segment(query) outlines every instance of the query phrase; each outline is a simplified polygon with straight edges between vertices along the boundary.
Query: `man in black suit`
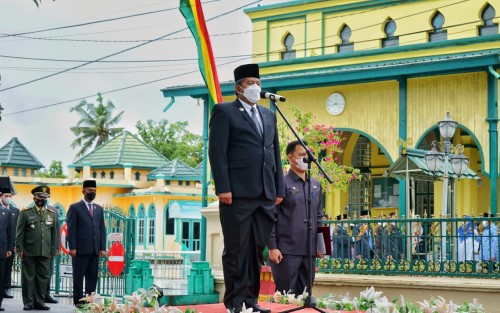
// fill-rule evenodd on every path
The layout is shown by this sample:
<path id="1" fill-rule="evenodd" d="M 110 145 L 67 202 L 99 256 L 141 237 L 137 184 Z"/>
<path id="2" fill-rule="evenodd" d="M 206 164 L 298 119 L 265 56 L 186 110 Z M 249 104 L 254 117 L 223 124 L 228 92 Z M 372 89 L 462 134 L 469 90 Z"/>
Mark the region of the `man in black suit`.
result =
<path id="1" fill-rule="evenodd" d="M 239 313 L 243 304 L 257 312 L 270 312 L 270 310 L 261 308 L 257 303 L 260 287 L 260 269 L 263 262 L 263 252 L 272 229 L 275 217 L 275 206 L 282 201 L 284 194 L 283 174 L 281 164 L 277 126 L 275 114 L 268 109 L 256 104 L 260 97 L 260 79 L 258 64 L 247 64 L 234 70 L 236 101 L 215 105 L 211 113 L 209 143 L 209 157 L 217 195 L 219 200 L 220 219 L 224 238 L 224 249 L 222 258 L 225 287 L 224 303 L 226 308 Z"/>
<path id="2" fill-rule="evenodd" d="M 0 189 L 1 195 L 1 207 L 5 209 L 10 212 L 11 217 L 10 221 L 11 237 L 15 242 L 16 232 L 16 228 L 19 215 L 19 209 L 13 206 L 12 196 L 12 192 L 10 186 L 4 186 Z M 4 280 L 3 282 L 5 290 L 4 298 L 14 298 L 11 291 L 11 287 L 12 281 L 11 276 L 14 256 L 15 254 L 13 250 L 11 256 L 6 259 L 5 272 Z"/>
<path id="3" fill-rule="evenodd" d="M 0 206 L 0 277 L 4 278 L 6 269 L 6 260 L 12 256 L 12 252 L 14 248 L 14 237 L 12 237 L 13 234 L 11 230 L 11 221 L 12 217 L 10 211 L 4 207 Z M 0 311 L 6 311 L 2 306 L 2 304 L 5 292 L 3 280 L 0 285 Z"/>
<path id="4" fill-rule="evenodd" d="M 269 257 L 271 261 L 272 272 L 277 291 L 284 292 L 292 291 L 296 295 L 303 293 L 305 289 L 309 287 L 308 282 L 309 274 L 314 282 L 314 270 L 310 267 L 313 261 L 308 254 L 307 248 L 308 218 L 308 208 L 310 213 L 312 230 L 310 235 L 312 244 L 311 258 L 321 257 L 321 252 L 317 250 L 317 229 L 322 226 L 323 208 L 321 183 L 313 178 L 307 179 L 308 164 L 302 160 L 307 157 L 307 152 L 298 140 L 289 143 L 286 148 L 287 158 L 290 165 L 290 169 L 284 178 L 285 188 L 285 196 L 283 202 L 278 206 L 275 224 L 268 243 Z M 309 198 L 310 190 L 310 207 L 306 208 Z"/>
<path id="5" fill-rule="evenodd" d="M 73 272 L 73 295 L 74 305 L 77 307 L 85 303 L 80 300 L 84 297 L 83 288 L 83 282 L 85 278 L 85 295 L 88 295 L 96 291 L 98 272 L 98 265 L 99 257 L 105 256 L 106 252 L 106 237 L 103 208 L 96 204 L 92 203 L 96 196 L 96 184 L 95 180 L 87 180 L 83 182 L 83 199 L 76 203 L 70 205 L 67 215 L 68 239 L 70 252 L 68 253 L 72 256 Z"/>

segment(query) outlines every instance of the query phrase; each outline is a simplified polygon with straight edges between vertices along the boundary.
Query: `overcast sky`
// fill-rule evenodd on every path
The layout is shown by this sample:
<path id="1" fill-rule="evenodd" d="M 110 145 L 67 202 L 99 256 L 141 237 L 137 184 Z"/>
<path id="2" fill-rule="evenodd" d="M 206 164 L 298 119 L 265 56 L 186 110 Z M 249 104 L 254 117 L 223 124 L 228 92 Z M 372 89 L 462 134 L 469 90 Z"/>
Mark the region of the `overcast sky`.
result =
<path id="1" fill-rule="evenodd" d="M 70 113 L 70 109 L 82 100 L 76 100 L 62 104 L 57 103 L 110 91 L 155 80 L 162 81 L 103 95 L 105 101 L 110 100 L 115 104 L 117 113 L 123 110 L 124 114 L 120 125 L 135 134 L 137 121 L 166 119 L 170 122 L 188 121 L 190 131 L 202 134 L 202 108 L 192 98 L 178 98 L 173 106 L 164 114 L 163 110 L 170 100 L 164 98 L 160 90 L 167 87 L 182 85 L 201 84 L 202 78 L 198 71 L 197 54 L 194 41 L 178 9 L 179 0 L 58 0 L 54 1 L 44 0 L 39 8 L 30 0 L 0 0 L 0 103 L 4 109 L 0 126 L 0 146 L 4 145 L 13 137 L 17 137 L 47 168 L 53 160 L 62 160 L 65 167 L 74 160 L 75 152 L 70 146 L 75 137 L 69 128 L 79 119 L 75 113 Z M 232 80 L 232 71 L 236 65 L 250 62 L 251 46 L 251 23 L 241 7 L 247 4 L 251 7 L 288 1 L 270 0 L 202 0 L 208 26 L 221 82 Z M 40 78 L 128 49 L 161 36 L 165 38 L 105 59 L 107 61 L 128 61 L 124 62 L 97 62 L 48 78 Z M 138 14 L 144 15 L 74 27 L 67 26 L 123 17 Z M 90 96 L 86 101 L 95 103 L 96 96 Z M 40 80 L 14 88 L 13 87 L 36 79 Z M 46 30 L 59 27 L 67 27 L 59 30 Z M 162 10 L 157 13 L 145 13 Z"/>

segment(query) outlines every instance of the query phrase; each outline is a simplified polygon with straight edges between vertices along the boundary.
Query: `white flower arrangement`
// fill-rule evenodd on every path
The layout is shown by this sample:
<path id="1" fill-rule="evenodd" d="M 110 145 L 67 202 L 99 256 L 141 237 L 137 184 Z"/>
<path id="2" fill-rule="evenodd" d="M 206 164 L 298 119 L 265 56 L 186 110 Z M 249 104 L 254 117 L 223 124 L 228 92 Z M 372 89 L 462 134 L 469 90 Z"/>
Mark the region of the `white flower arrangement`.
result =
<path id="1" fill-rule="evenodd" d="M 444 298 L 440 297 L 421 301 L 416 304 L 409 302 L 401 295 L 399 299 L 395 299 L 391 301 L 379 291 L 375 291 L 374 287 L 370 287 L 360 293 L 360 296 L 351 298 L 348 294 L 338 297 L 332 295 L 318 299 L 317 307 L 335 310 L 352 311 L 354 312 L 363 311 L 367 313 L 485 313 L 483 306 L 477 302 L 476 298 L 471 303 L 465 302 L 460 305 L 455 304 L 451 301 L 447 302 Z M 307 297 L 305 290 L 298 300 L 290 299 L 295 296 L 289 291 L 284 293 L 276 292 L 273 297 L 274 302 L 288 304 L 293 304 L 302 305 Z"/>

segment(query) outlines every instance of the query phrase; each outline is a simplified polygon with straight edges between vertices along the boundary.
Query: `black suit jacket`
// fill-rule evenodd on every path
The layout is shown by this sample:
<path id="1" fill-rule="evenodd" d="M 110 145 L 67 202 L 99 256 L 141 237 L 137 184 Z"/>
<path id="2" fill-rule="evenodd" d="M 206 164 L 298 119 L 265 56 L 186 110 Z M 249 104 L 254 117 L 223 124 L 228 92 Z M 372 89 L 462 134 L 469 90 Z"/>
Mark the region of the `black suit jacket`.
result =
<path id="1" fill-rule="evenodd" d="M 211 114 L 209 140 L 209 158 L 215 184 L 216 193 L 232 192 L 232 196 L 238 198 L 256 198 L 263 194 L 268 199 L 274 201 L 277 196 L 284 197 L 284 187 L 277 127 L 275 114 L 265 107 L 257 106 L 263 126 L 263 136 L 260 135 L 250 116 L 237 98 L 234 102 L 228 102 L 215 105 Z"/>
<path id="2" fill-rule="evenodd" d="M 91 217 L 89 210 L 84 201 L 82 200 L 69 206 L 67 217 L 68 239 L 70 251 L 76 249 L 77 255 L 99 255 L 99 251 L 106 251 L 106 236 L 104 219 L 103 208 L 97 204 L 93 204 L 93 217 Z"/>
<path id="3" fill-rule="evenodd" d="M 11 214 L 9 210 L 1 206 L 0 207 L 0 259 L 6 259 L 7 251 L 13 251 L 14 245 L 14 237 L 12 237 L 11 224 Z M 2 282 L 3 284 L 3 279 Z"/>
<path id="4" fill-rule="evenodd" d="M 16 234 L 17 223 L 18 221 L 20 210 L 10 205 L 8 208 L 2 207 L 9 211 L 10 211 L 11 217 L 10 222 L 11 220 L 11 237 L 14 242 L 15 242 Z"/>

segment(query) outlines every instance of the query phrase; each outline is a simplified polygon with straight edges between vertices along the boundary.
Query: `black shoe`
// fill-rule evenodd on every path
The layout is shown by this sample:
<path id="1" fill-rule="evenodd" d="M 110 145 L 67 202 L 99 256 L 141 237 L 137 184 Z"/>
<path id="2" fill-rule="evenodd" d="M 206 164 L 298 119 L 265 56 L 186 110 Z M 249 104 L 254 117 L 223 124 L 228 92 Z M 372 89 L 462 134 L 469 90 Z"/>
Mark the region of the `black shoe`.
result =
<path id="1" fill-rule="evenodd" d="M 271 310 L 270 309 L 266 309 L 261 307 L 257 304 L 253 304 L 255 305 L 250 305 L 246 308 L 252 308 L 253 310 L 253 312 L 270 313 L 271 313 Z"/>
<path id="2" fill-rule="evenodd" d="M 23 310 L 30 311 L 28 310 L 33 310 L 34 309 L 33 305 L 24 305 Z"/>
<path id="3" fill-rule="evenodd" d="M 43 302 L 48 303 L 55 304 L 59 302 L 53 298 L 49 295 L 47 296 L 45 296 L 45 301 Z"/>
<path id="4" fill-rule="evenodd" d="M 15 297 L 11 295 L 6 293 L 4 296 L 4 298 L 9 299 L 11 299 Z"/>
<path id="5" fill-rule="evenodd" d="M 1 307 L 0 306 L 0 311 L 5 311 L 5 308 Z"/>
<path id="6" fill-rule="evenodd" d="M 50 310 L 50 307 L 47 306 L 43 304 L 44 305 L 35 305 L 34 308 L 36 310 L 41 310 L 46 311 Z"/>

